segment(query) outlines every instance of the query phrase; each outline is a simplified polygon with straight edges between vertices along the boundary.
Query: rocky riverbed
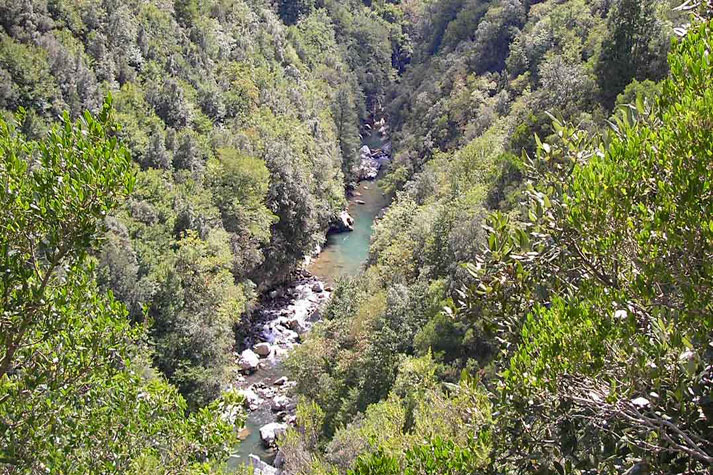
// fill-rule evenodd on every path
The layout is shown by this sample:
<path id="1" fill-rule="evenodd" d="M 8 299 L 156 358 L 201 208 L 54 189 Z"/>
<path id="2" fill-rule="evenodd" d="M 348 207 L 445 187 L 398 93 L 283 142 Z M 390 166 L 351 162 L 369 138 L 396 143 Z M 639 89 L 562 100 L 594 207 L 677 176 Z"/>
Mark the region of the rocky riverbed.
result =
<path id="1" fill-rule="evenodd" d="M 391 150 L 383 120 L 377 123 L 378 131 L 371 134 L 360 151 L 361 159 L 357 172 L 359 182 L 352 191 L 349 206 L 332 224 L 325 248 L 315 250 L 315 255 L 306 259 L 305 264 L 314 274 L 304 270 L 297 272 L 291 284 L 283 288 L 275 289 L 264 296 L 259 309 L 254 313 L 249 332 L 239 347 L 244 349 L 235 356 L 240 371 L 236 378 L 236 385 L 245 398 L 245 406 L 249 415 L 241 437 L 243 441 L 229 463 L 233 466 L 247 464 L 253 466 L 255 474 L 280 474 L 281 457 L 276 447 L 279 439 L 295 422 L 296 401 L 293 392 L 295 384 L 287 378 L 281 363 L 320 317 L 320 312 L 329 300 L 332 290 L 329 284 L 358 272 L 367 257 L 373 222 L 388 204 L 388 198 L 370 181 L 378 178 L 385 164 L 389 161 Z"/>
<path id="2" fill-rule="evenodd" d="M 258 454 L 244 453 L 238 456 L 248 458 L 247 462 L 254 467 L 256 475 L 279 473 L 277 469 L 260 459 L 271 454 L 276 466 L 280 464 L 279 454 L 275 452 L 277 441 L 295 421 L 296 402 L 292 393 L 295 384 L 282 374 L 280 364 L 294 346 L 299 344 L 302 337 L 319 318 L 319 313 L 330 297 L 332 289 L 306 271 L 299 271 L 289 286 L 273 290 L 267 294 L 253 322 L 250 333 L 242 343 L 243 351 L 235 355 L 240 373 L 236 378 L 236 386 L 245 398 L 245 407 L 251 416 L 240 438 L 246 439 L 258 435 L 262 446 Z M 245 463 L 245 459 L 238 462 Z"/>

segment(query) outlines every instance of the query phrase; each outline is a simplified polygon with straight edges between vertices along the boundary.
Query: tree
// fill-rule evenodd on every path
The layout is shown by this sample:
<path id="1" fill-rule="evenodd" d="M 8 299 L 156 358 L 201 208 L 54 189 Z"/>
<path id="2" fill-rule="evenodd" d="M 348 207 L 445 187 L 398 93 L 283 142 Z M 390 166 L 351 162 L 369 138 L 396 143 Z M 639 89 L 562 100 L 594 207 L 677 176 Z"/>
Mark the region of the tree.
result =
<path id="1" fill-rule="evenodd" d="M 667 72 L 666 55 L 669 48 L 668 38 L 663 25 L 656 15 L 657 1 L 643 2 L 635 0 L 617 0 L 608 15 L 608 35 L 603 44 L 597 68 L 597 74 L 604 104 L 611 109 L 617 97 L 634 78 L 640 81 L 648 79 L 657 81 L 663 78 Z"/>
<path id="2" fill-rule="evenodd" d="M 278 14 L 285 24 L 290 25 L 297 23 L 300 18 L 309 14 L 315 6 L 315 0 L 279 0 L 278 7 Z"/>
<path id="3" fill-rule="evenodd" d="M 207 405 L 218 397 L 229 380 L 234 342 L 233 328 L 246 308 L 245 294 L 240 286 L 236 285 L 230 271 L 232 262 L 227 233 L 221 230 L 213 230 L 205 241 L 198 238 L 191 230 L 178 242 L 175 256 L 160 266 L 159 271 L 161 277 L 160 288 L 151 306 L 150 313 L 154 320 L 152 331 L 157 350 L 155 357 L 156 364 L 172 383 L 176 385 L 194 410 Z"/>
<path id="4" fill-rule="evenodd" d="M 65 113 L 62 125 L 54 127 L 41 142 L 27 141 L 11 124 L 0 118 L 0 205 L 0 258 L 4 270 L 0 279 L 0 452 L 0 470 L 11 472 L 141 472 L 143 467 L 154 465 L 168 472 L 184 472 L 209 466 L 208 460 L 221 461 L 233 439 L 232 423 L 224 421 L 218 413 L 239 400 L 223 400 L 189 417 L 185 417 L 186 405 L 175 389 L 153 374 L 141 344 L 143 327 L 131 328 L 125 308 L 110 295 L 98 290 L 93 279 L 93 262 L 89 254 L 101 235 L 103 219 L 132 188 L 134 181 L 128 153 L 115 139 L 109 100 L 96 120 L 87 113 L 73 124 Z M 16 122 L 23 122 L 21 111 Z"/>
<path id="5" fill-rule="evenodd" d="M 358 116 L 352 90 L 346 86 L 342 86 L 337 91 L 332 107 L 332 111 L 337 131 L 337 138 L 342 156 L 342 170 L 345 177 L 350 178 L 353 176 L 353 168 L 356 164 L 358 156 L 359 141 L 358 128 Z"/>
<path id="6" fill-rule="evenodd" d="M 176 17 L 181 24 L 188 27 L 192 26 L 199 13 L 198 0 L 174 0 L 174 6 Z"/>

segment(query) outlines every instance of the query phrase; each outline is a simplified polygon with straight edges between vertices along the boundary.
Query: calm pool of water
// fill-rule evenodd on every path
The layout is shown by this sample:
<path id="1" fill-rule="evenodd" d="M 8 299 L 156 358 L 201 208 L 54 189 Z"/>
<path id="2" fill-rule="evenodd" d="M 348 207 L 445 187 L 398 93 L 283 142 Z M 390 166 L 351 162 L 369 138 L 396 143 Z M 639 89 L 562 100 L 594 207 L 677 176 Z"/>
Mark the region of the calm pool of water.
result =
<path id="1" fill-rule="evenodd" d="M 310 265 L 308 270 L 320 279 L 333 285 L 338 279 L 355 275 L 360 271 L 368 256 L 370 240 L 373 230 L 373 222 L 382 209 L 388 205 L 388 199 L 379 187 L 377 181 L 366 181 L 359 183 L 353 197 L 349 200 L 348 211 L 354 219 L 354 232 L 330 234 L 322 252 Z M 274 421 L 275 417 L 269 409 L 249 413 L 244 429 L 248 434 L 229 461 L 228 465 L 234 469 L 239 465 L 246 463 L 250 454 L 258 455 L 264 462 L 273 463 L 275 451 L 264 447 L 260 439 L 259 431 L 260 427 Z M 267 384 L 284 375 L 284 368 L 279 364 L 273 367 L 259 370 L 248 378 L 249 382 L 263 381 Z M 373 149 L 381 148 L 383 141 L 376 133 L 364 138 L 364 144 Z"/>

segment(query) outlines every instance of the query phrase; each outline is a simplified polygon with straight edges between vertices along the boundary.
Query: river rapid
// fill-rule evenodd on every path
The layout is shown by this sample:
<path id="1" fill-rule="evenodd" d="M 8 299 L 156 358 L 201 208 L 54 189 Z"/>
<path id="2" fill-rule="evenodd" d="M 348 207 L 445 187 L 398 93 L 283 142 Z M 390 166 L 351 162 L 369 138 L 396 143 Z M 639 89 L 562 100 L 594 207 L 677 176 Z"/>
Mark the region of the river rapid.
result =
<path id="1" fill-rule="evenodd" d="M 237 377 L 237 386 L 246 398 L 248 414 L 245 426 L 240 435 L 241 443 L 229 461 L 229 467 L 235 468 L 241 465 L 254 465 L 256 473 L 270 474 L 279 472 L 270 465 L 281 465 L 274 444 L 269 448 L 265 438 L 278 437 L 285 428 L 294 423 L 295 398 L 292 393 L 293 383 L 288 380 L 282 362 L 293 347 L 299 344 L 301 338 L 319 318 L 320 311 L 329 301 L 333 285 L 340 279 L 356 275 L 367 260 L 374 221 L 390 202 L 378 185 L 384 166 L 375 179 L 360 181 L 349 197 L 347 211 L 353 219 L 353 232 L 329 233 L 324 247 L 317 256 L 309 259 L 304 270 L 297 272 L 293 281 L 286 287 L 274 290 L 264 297 L 254 320 L 251 333 L 242 343 L 249 353 L 243 352 L 238 359 L 243 373 Z M 380 149 L 386 144 L 379 134 L 374 133 L 365 138 L 363 144 L 373 149 Z M 259 356 L 258 362 L 252 356 Z"/>

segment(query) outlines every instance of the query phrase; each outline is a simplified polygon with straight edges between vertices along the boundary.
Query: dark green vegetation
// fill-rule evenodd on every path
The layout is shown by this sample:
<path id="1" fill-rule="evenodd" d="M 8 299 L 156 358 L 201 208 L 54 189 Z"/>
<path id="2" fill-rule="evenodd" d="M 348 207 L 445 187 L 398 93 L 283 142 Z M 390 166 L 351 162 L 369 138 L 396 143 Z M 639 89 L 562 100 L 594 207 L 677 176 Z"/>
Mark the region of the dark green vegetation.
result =
<path id="1" fill-rule="evenodd" d="M 283 280 L 322 239 L 329 222 L 344 207 L 344 186 L 353 180 L 360 121 L 385 109 L 393 134 L 395 161 L 384 182 L 396 201 L 376 227 L 366 271 L 357 278 L 339 284 L 324 319 L 289 361 L 299 392 L 298 426 L 280 441 L 288 473 L 645 473 L 706 472 L 713 463 L 712 246 L 713 75 L 710 6 L 688 11 L 667 0 L 432 0 L 375 1 L 151 0 L 0 0 L 0 256 L 2 260 L 0 340 L 0 470 L 11 473 L 189 472 L 218 470 L 233 443 L 237 398 L 230 390 L 235 345 L 259 293 Z"/>

